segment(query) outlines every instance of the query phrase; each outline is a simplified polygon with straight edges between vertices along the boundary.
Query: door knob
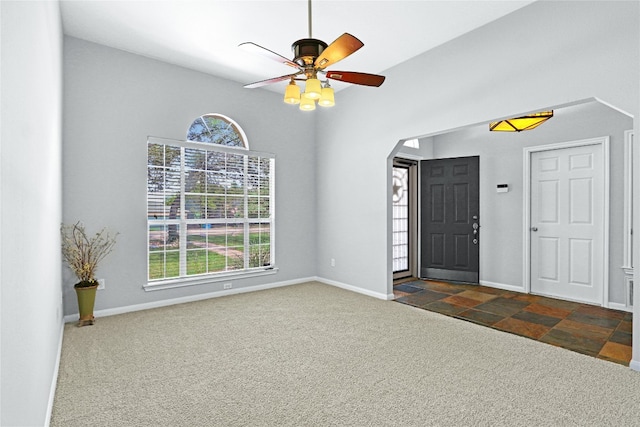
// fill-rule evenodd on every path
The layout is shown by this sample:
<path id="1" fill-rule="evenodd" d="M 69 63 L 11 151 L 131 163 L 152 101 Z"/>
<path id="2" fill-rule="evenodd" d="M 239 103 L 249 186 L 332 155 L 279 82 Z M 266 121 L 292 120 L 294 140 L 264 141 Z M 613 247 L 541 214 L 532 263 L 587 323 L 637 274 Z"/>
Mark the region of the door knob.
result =
<path id="1" fill-rule="evenodd" d="M 538 228 L 536 227 L 531 227 L 531 231 L 536 232 L 538 231 Z"/>

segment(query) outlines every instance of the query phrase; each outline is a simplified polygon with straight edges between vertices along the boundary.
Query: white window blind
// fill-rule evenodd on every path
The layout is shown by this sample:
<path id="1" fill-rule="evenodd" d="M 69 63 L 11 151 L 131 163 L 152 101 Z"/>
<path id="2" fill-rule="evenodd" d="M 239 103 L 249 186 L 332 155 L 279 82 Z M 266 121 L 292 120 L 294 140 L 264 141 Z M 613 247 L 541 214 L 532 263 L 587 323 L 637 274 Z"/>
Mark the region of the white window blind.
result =
<path id="1" fill-rule="evenodd" d="M 243 149 L 189 141 L 176 141 L 157 138 L 148 138 L 148 171 L 147 188 L 148 210 L 148 284 L 193 277 L 210 277 L 272 269 L 274 265 L 274 191 L 275 159 L 272 154 L 255 152 Z"/>

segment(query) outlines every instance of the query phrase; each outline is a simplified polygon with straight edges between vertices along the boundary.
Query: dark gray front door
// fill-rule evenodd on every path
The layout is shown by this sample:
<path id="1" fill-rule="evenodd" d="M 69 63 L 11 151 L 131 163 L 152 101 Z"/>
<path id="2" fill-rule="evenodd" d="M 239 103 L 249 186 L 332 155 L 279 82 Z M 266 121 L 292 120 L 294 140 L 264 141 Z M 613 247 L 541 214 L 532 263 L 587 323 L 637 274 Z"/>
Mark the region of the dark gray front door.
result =
<path id="1" fill-rule="evenodd" d="M 469 157 L 448 159 L 426 160 L 421 162 L 421 263 L 420 274 L 422 278 L 479 283 L 479 157 Z"/>

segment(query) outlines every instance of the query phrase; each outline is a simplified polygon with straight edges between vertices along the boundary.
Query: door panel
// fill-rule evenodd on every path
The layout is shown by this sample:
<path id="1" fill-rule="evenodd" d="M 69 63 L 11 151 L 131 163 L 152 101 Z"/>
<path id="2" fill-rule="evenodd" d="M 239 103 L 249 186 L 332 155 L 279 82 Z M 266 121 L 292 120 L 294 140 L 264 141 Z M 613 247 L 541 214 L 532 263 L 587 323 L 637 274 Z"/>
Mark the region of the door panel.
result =
<path id="1" fill-rule="evenodd" d="M 557 224 L 559 219 L 558 211 L 559 207 L 558 180 L 548 180 L 544 181 L 540 181 L 538 185 L 540 197 L 546 202 L 537 205 L 539 213 L 539 223 Z"/>
<path id="2" fill-rule="evenodd" d="M 444 253 L 445 245 L 445 238 L 444 234 L 440 233 L 433 233 L 431 236 L 431 244 L 430 248 L 431 260 L 430 267 L 436 267 L 445 268 L 445 251 Z"/>
<path id="3" fill-rule="evenodd" d="M 444 185 L 439 184 L 435 184 L 430 186 L 431 196 L 431 222 L 435 224 L 436 223 L 443 224 L 444 222 L 445 190 Z"/>
<path id="4" fill-rule="evenodd" d="M 453 184 L 454 196 L 454 222 L 458 224 L 469 224 L 469 183 L 464 183 L 462 184 Z"/>
<path id="5" fill-rule="evenodd" d="M 422 204 L 421 227 L 421 262 L 420 277 L 425 278 L 479 283 L 479 229 L 474 229 L 473 223 L 479 224 L 479 158 L 475 156 L 462 158 L 429 160 L 421 161 L 421 198 Z"/>
<path id="6" fill-rule="evenodd" d="M 469 248 L 471 243 L 469 240 L 469 234 L 464 234 L 460 235 L 454 235 L 455 251 L 454 249 L 455 258 L 454 263 L 454 267 L 459 268 L 466 268 L 470 263 L 469 252 Z"/>
<path id="7" fill-rule="evenodd" d="M 569 284 L 574 285 L 581 285 L 590 286 L 592 282 L 590 275 L 591 269 L 589 268 L 585 268 L 585 265 L 592 265 L 593 261 L 592 256 L 592 241 L 585 239 L 569 239 L 569 252 L 570 256 L 569 265 Z"/>
<path id="8" fill-rule="evenodd" d="M 539 251 L 539 279 L 558 282 L 559 278 L 559 267 L 558 263 L 559 247 L 559 238 L 541 237 L 538 239 Z"/>
<path id="9" fill-rule="evenodd" d="M 592 200 L 593 191 L 592 186 L 592 178 L 583 178 L 581 179 L 571 179 L 569 187 L 570 191 L 569 197 L 570 201 L 570 223 L 574 225 L 577 224 L 592 224 L 593 201 Z"/>
<path id="10" fill-rule="evenodd" d="M 531 164 L 531 292 L 555 297 L 600 304 L 602 300 L 604 251 L 603 237 L 604 217 L 604 171 L 602 151 L 600 144 L 575 147 L 532 153 Z"/>

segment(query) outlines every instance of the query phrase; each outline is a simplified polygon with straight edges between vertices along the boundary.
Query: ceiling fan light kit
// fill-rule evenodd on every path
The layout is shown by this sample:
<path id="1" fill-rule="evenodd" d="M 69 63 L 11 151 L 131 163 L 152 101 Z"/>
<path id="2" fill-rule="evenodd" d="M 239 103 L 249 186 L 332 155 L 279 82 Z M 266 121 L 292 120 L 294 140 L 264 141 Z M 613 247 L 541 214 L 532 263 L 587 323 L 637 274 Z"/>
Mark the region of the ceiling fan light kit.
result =
<path id="1" fill-rule="evenodd" d="M 322 93 L 320 98 L 318 101 L 318 105 L 325 107 L 331 107 L 335 105 L 335 100 L 333 87 L 332 89 L 327 81 L 322 89 Z"/>
<path id="2" fill-rule="evenodd" d="M 305 111 L 311 111 L 315 110 L 316 107 L 315 102 L 313 99 L 309 98 L 302 96 L 304 97 L 301 97 L 299 106 L 300 110 Z"/>
<path id="3" fill-rule="evenodd" d="M 286 103 L 295 105 L 300 103 L 300 87 L 296 84 L 293 78 L 285 90 L 284 101 Z"/>
<path id="4" fill-rule="evenodd" d="M 314 77 L 310 77 L 312 78 L 307 78 L 305 88 L 304 97 L 314 100 L 320 99 L 321 94 L 321 89 L 322 89 L 320 80 Z"/>
<path id="5" fill-rule="evenodd" d="M 549 111 L 546 111 L 535 113 L 520 117 L 502 120 L 503 121 L 494 122 L 490 123 L 489 127 L 490 131 L 517 132 L 534 129 L 553 117 L 553 110 Z"/>
<path id="6" fill-rule="evenodd" d="M 240 43 L 240 47 L 260 54 L 271 59 L 296 69 L 295 73 L 256 82 L 243 86 L 247 88 L 255 88 L 282 81 L 291 80 L 285 90 L 284 99 L 285 103 L 299 106 L 302 111 L 314 111 L 316 100 L 321 107 L 331 107 L 335 105 L 335 98 L 334 91 L 329 84 L 328 79 L 338 80 L 343 82 L 367 86 L 379 87 L 385 80 L 384 76 L 365 73 L 345 71 L 325 71 L 325 68 L 330 66 L 352 54 L 364 45 L 361 41 L 349 33 L 345 33 L 329 45 L 322 41 L 311 37 L 312 13 L 311 0 L 308 1 L 309 38 L 301 39 L 292 44 L 293 61 L 270 50 L 251 42 Z M 305 89 L 302 95 L 296 80 L 305 82 Z"/>

